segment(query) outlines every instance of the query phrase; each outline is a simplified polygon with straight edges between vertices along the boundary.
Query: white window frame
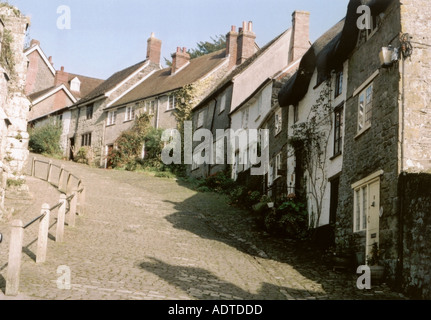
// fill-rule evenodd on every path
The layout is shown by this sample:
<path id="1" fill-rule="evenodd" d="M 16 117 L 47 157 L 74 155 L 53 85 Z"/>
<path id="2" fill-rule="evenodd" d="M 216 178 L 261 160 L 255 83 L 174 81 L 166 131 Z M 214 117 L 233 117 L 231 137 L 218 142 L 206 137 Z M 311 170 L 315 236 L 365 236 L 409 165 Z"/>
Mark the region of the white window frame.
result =
<path id="1" fill-rule="evenodd" d="M 70 85 L 70 89 L 71 91 L 80 92 L 81 81 L 76 77 L 72 80 L 71 79 Z"/>
<path id="2" fill-rule="evenodd" d="M 276 155 L 274 163 L 274 180 L 275 180 L 282 176 L 278 174 L 279 170 L 281 170 L 282 154 L 280 153 Z"/>
<path id="3" fill-rule="evenodd" d="M 176 109 L 176 107 L 177 103 L 176 98 L 174 94 L 170 94 L 169 96 L 168 94 L 168 99 L 167 110 L 172 110 Z"/>
<path id="4" fill-rule="evenodd" d="M 197 124 L 197 128 L 199 128 L 203 127 L 204 123 L 204 121 L 205 111 L 201 111 L 198 115 Z"/>
<path id="5" fill-rule="evenodd" d="M 115 125 L 116 121 L 117 114 L 117 110 L 113 110 L 115 111 L 109 111 L 107 115 L 107 126 Z"/>
<path id="6" fill-rule="evenodd" d="M 125 122 L 134 120 L 135 114 L 135 106 L 127 106 L 126 109 L 125 116 L 125 120 L 124 120 Z"/>
<path id="7" fill-rule="evenodd" d="M 243 129 L 247 129 L 248 128 L 249 118 L 249 108 L 247 108 L 243 110 L 241 114 L 241 121 L 242 127 Z"/>
<path id="8" fill-rule="evenodd" d="M 219 114 L 225 111 L 226 107 L 226 102 L 227 98 L 226 97 L 226 93 L 225 93 L 221 96 L 220 101 L 220 109 Z"/>
<path id="9" fill-rule="evenodd" d="M 374 89 L 373 82 L 371 82 L 359 93 L 358 98 L 358 118 L 357 122 L 358 126 L 357 129 L 358 135 L 365 131 L 371 127 L 372 122 L 373 98 L 374 93 L 373 90 Z"/>
<path id="10" fill-rule="evenodd" d="M 282 111 L 280 108 L 275 114 L 274 119 L 275 123 L 275 127 L 274 134 L 276 136 L 280 133 L 282 132 Z"/>

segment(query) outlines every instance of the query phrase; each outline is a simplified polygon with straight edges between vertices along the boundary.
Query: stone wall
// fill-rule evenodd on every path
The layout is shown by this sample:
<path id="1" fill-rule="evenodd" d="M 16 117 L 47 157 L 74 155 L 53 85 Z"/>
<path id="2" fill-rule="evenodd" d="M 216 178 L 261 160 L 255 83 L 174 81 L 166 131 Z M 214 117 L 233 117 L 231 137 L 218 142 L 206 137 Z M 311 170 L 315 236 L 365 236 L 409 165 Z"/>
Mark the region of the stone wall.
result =
<path id="1" fill-rule="evenodd" d="M 431 174 L 407 174 L 400 177 L 399 187 L 401 203 L 401 212 L 403 228 L 403 249 L 402 260 L 403 264 L 402 273 L 402 287 L 408 295 L 414 298 L 431 299 L 431 216 Z"/>
<path id="2" fill-rule="evenodd" d="M 392 44 L 396 47 L 400 26 L 399 3 L 395 2 L 387 11 L 382 24 L 375 34 L 353 52 L 349 61 L 347 98 L 345 108 L 345 129 L 343 169 L 340 179 L 338 210 L 336 220 L 336 235 L 339 243 L 344 242 L 350 238 L 353 232 L 354 197 L 353 184 L 381 170 L 384 172 L 380 182 L 380 204 L 383 215 L 380 219 L 380 247 L 384 253 L 384 261 L 387 268 L 389 280 L 394 280 L 397 261 L 397 227 L 397 191 L 399 155 L 398 139 L 399 133 L 399 90 L 400 72 L 397 64 L 388 69 L 380 69 L 379 52 L 383 44 L 388 45 L 392 39 L 396 39 Z M 376 71 L 380 73 L 373 79 L 373 104 L 371 120 L 371 127 L 360 134 L 358 132 L 358 116 L 359 94 L 353 95 Z M 365 252 L 365 232 L 357 233 L 356 251 Z"/>
<path id="3" fill-rule="evenodd" d="M 0 95 L 8 97 L 2 107 L 11 123 L 8 128 L 6 140 L 0 153 L 1 159 L 10 178 L 20 179 L 24 172 L 28 155 L 28 146 L 29 136 L 27 132 L 27 121 L 30 103 L 24 93 L 26 80 L 27 60 L 23 52 L 26 32 L 29 22 L 29 18 L 25 17 L 15 8 L 5 5 L 0 8 L 0 15 L 5 25 L 5 32 L 8 32 L 11 37 L 10 48 L 11 59 L 12 63 L 8 66 L 4 66 L 8 73 L 9 80 L 6 86 L 2 86 L 3 90 Z M 2 50 L 2 54 L 6 53 Z"/>
<path id="4" fill-rule="evenodd" d="M 400 91 L 404 92 L 403 102 L 404 116 L 402 124 L 402 138 L 404 141 L 401 152 L 403 158 L 401 171 L 406 171 L 422 172 L 431 168 L 431 111 L 430 106 L 431 88 L 429 84 L 431 80 L 431 32 L 431 7 L 428 0 L 408 0 L 401 3 L 401 32 L 410 34 L 413 51 L 411 57 L 405 59 L 403 68 L 404 76 L 403 80 L 400 84 Z"/>

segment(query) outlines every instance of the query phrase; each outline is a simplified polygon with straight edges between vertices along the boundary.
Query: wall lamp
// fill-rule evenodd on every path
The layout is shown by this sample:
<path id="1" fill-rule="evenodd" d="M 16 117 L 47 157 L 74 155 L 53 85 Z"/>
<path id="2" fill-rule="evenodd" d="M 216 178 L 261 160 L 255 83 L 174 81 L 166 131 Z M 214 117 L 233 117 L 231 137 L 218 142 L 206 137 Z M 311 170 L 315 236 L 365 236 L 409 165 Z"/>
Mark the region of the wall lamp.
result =
<path id="1" fill-rule="evenodd" d="M 396 62 L 399 60 L 399 49 L 391 46 L 387 46 L 389 47 L 382 47 L 382 48 L 379 55 L 380 59 L 381 66 L 385 68 L 389 68 L 390 67 Z"/>
<path id="2" fill-rule="evenodd" d="M 392 66 L 396 62 L 400 60 L 400 53 L 402 53 L 404 58 L 410 57 L 412 54 L 413 48 L 410 42 L 411 36 L 407 33 L 400 36 L 400 42 L 401 44 L 399 48 L 396 48 L 390 45 L 387 47 L 382 47 L 382 48 L 379 54 L 381 65 L 384 68 L 388 68 Z"/>

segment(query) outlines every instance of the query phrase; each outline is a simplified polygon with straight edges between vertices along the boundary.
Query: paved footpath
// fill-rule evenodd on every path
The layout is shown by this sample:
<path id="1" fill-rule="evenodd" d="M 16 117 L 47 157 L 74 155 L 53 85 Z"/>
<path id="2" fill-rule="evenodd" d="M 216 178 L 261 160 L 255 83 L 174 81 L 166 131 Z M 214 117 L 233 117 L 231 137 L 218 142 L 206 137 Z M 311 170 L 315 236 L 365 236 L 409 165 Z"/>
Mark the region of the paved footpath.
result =
<path id="1" fill-rule="evenodd" d="M 325 266 L 311 253 L 298 251 L 293 243 L 272 238 L 257 228 L 251 216 L 247 213 L 228 206 L 220 195 L 195 192 L 173 179 L 155 178 L 148 174 L 96 169 L 73 163 L 54 160 L 56 164 L 65 164 L 66 168 L 82 178 L 87 188 L 86 215 L 77 217 L 76 228 L 65 227 L 65 243 L 57 244 L 50 236 L 48 247 L 47 262 L 37 265 L 35 261 L 37 227 L 30 228 L 25 235 L 19 299 L 94 300 L 290 300 L 297 299 L 399 299 L 403 297 L 383 285 L 367 291 L 357 290 L 355 274 L 335 272 Z M 27 199 L 8 199 L 9 204 L 15 203 L 19 208 L 13 217 L 27 221 L 39 214 L 42 202 L 56 204 L 58 197 L 57 191 L 45 182 L 32 178 L 26 178 L 33 198 Z M 0 229 L 6 238 L 0 246 L 0 299 L 5 299 L 4 292 L 7 263 L 9 227 L 3 222 Z M 59 266 L 67 266 L 71 273 L 71 289 L 58 289 L 57 281 L 64 273 L 57 273 Z M 55 228 L 51 227 L 51 234 L 55 235 Z M 56 223 L 54 214 L 51 224 Z"/>

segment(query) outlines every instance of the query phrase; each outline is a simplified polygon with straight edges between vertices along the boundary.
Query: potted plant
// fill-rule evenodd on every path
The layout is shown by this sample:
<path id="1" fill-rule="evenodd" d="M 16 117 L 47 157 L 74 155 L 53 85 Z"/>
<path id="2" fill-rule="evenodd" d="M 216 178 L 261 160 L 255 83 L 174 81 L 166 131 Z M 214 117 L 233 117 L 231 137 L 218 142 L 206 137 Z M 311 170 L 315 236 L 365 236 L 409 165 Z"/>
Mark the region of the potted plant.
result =
<path id="1" fill-rule="evenodd" d="M 371 278 L 372 282 L 376 282 L 379 283 L 383 280 L 384 274 L 384 266 L 381 265 L 380 258 L 380 251 L 379 246 L 377 242 L 373 242 L 372 248 L 368 256 L 367 257 L 367 264 L 370 268 L 371 274 Z"/>

